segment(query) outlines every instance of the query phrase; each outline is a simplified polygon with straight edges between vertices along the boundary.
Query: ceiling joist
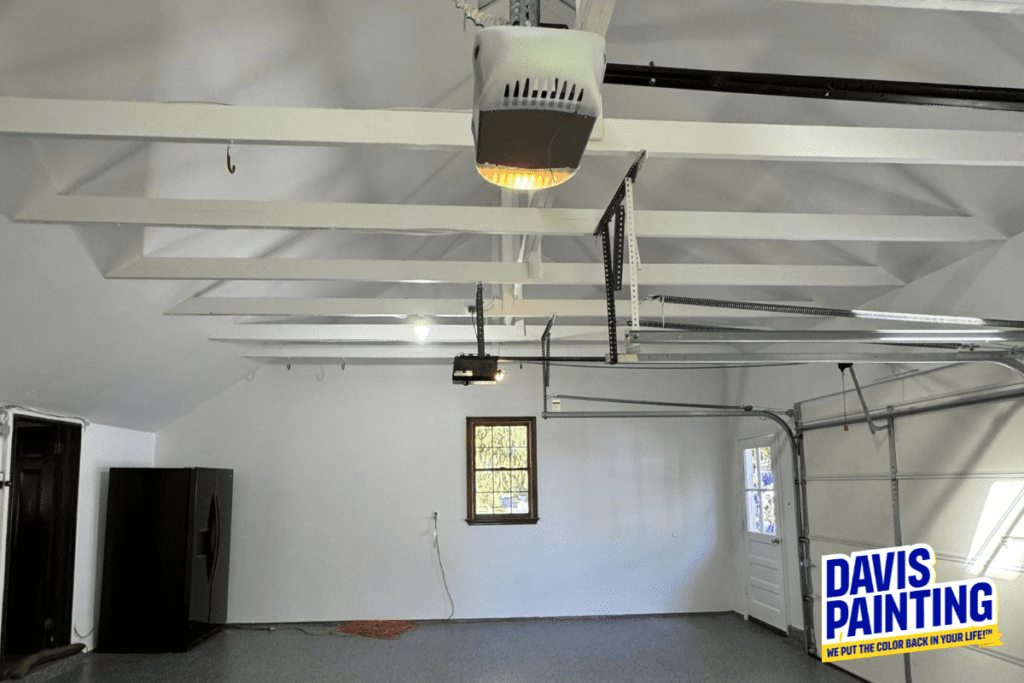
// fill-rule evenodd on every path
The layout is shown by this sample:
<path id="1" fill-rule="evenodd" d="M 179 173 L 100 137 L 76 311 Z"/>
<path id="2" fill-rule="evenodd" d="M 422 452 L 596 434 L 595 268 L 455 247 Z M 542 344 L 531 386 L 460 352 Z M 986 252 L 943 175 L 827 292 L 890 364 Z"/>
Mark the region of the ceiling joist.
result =
<path id="1" fill-rule="evenodd" d="M 347 230 L 389 233 L 591 235 L 603 212 L 597 209 L 520 208 L 234 200 L 165 199 L 126 197 L 49 195 L 26 206 L 16 216 L 17 222 L 40 224 L 114 224 L 124 226 L 141 226 L 318 230 Z M 910 216 L 690 211 L 639 211 L 634 212 L 638 237 L 721 239 L 916 242 L 967 242 L 1004 240 L 1004 236 L 976 218 L 965 216 Z"/>
<path id="2" fill-rule="evenodd" d="M 113 279 L 269 280 L 348 280 L 382 282 L 433 283 L 471 283 L 541 285 L 577 285 L 604 286 L 604 269 L 602 264 L 586 263 L 543 263 L 540 274 L 531 275 L 529 263 L 481 261 L 332 260 L 322 259 L 276 258 L 259 259 L 184 257 L 165 258 L 149 257 L 126 263 L 108 272 L 107 277 Z M 757 265 L 753 264 L 672 264 L 644 263 L 639 284 L 657 286 L 771 286 L 895 287 L 905 283 L 878 266 Z M 624 285 L 630 282 L 626 272 L 623 276 Z"/>
<path id="3" fill-rule="evenodd" d="M 28 136 L 33 138 L 135 140 L 162 142 L 308 146 L 373 145 L 467 150 L 473 147 L 469 112 L 329 109 L 237 106 L 205 104 L 93 101 L 0 97 L 0 136 Z M 634 155 L 643 148 L 651 158 L 691 158 L 991 166 L 1024 166 L 1024 132 L 911 129 L 612 119 L 605 119 L 603 139 L 590 142 L 587 154 Z"/>
<path id="4" fill-rule="evenodd" d="M 231 331 L 212 336 L 211 340 L 231 342 L 264 342 L 287 343 L 322 342 L 399 342 L 437 344 L 462 343 L 471 344 L 476 342 L 475 329 L 470 325 L 431 325 L 428 337 L 422 343 L 415 335 L 412 325 L 404 324 L 379 325 L 367 324 L 343 325 L 288 325 L 263 324 L 259 325 L 236 325 Z M 489 342 L 516 343 L 539 343 L 545 325 L 485 325 L 485 340 Z M 555 325 L 551 331 L 552 339 L 588 343 L 607 343 L 607 327 L 603 325 L 579 326 Z"/>
<path id="5" fill-rule="evenodd" d="M 1005 14 L 1024 14 L 1024 3 L 1019 0 L 786 0 L 793 2 L 800 2 L 810 4 L 828 4 L 873 7 L 885 7 L 897 9 L 910 9 L 939 10 L 963 12 L 981 12 Z"/>
<path id="6" fill-rule="evenodd" d="M 260 315 L 269 310 L 281 311 L 290 300 L 295 305 L 290 315 L 313 315 L 347 317 L 383 317 L 404 318 L 417 315 L 432 317 L 471 317 L 469 299 L 386 299 L 382 298 L 312 299 L 274 299 L 264 300 L 228 298 L 199 297 L 186 300 L 166 312 L 171 315 Z M 485 316 L 492 317 L 550 318 L 553 314 L 561 321 L 567 318 L 582 317 L 603 318 L 606 314 L 605 300 L 529 299 L 525 300 L 497 300 L 484 302 Z M 643 301 L 641 305 L 641 316 L 649 318 L 675 320 L 690 318 L 711 319 L 723 318 L 734 319 L 787 317 L 759 311 L 735 311 L 687 306 L 665 307 L 658 301 Z"/>

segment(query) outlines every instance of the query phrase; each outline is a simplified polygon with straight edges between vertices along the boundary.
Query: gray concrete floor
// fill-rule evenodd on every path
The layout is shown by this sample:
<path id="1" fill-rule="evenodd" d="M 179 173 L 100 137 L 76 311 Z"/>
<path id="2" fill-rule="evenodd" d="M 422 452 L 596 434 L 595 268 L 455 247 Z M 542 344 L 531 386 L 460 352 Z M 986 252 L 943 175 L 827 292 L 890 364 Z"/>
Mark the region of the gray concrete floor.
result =
<path id="1" fill-rule="evenodd" d="M 216 635 L 185 654 L 125 654 L 87 653 L 41 667 L 24 679 L 28 683 L 152 683 L 373 682 L 522 683 L 540 681 L 605 683 L 630 681 L 800 683 L 846 682 L 860 680 L 805 655 L 801 644 L 748 622 L 733 613 L 690 615 L 464 622 L 421 622 L 418 628 L 393 641 L 360 637 L 312 636 L 291 629 L 269 631 L 230 629 Z M 303 624 L 304 629 L 327 634 L 335 624 Z"/>

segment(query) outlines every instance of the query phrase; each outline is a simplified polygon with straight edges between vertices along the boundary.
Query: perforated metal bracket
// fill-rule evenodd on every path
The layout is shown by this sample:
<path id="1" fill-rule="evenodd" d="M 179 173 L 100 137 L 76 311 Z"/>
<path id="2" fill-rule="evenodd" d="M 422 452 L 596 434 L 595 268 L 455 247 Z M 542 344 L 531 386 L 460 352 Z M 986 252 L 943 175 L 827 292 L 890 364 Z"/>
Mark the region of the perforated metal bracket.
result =
<path id="1" fill-rule="evenodd" d="M 482 282 L 477 284 L 475 307 L 475 318 L 476 334 L 478 346 L 478 356 L 482 357 L 485 356 L 484 326 L 483 309 L 483 296 L 482 294 L 483 286 Z"/>
<path id="2" fill-rule="evenodd" d="M 635 181 L 641 167 L 646 159 L 646 150 L 642 150 L 625 175 L 624 179 L 617 189 L 600 220 L 593 234 L 594 236 L 598 236 L 602 227 L 608 225 L 612 220 L 617 207 L 620 205 L 625 196 L 626 191 L 625 186 L 627 180 Z"/>
<path id="3" fill-rule="evenodd" d="M 604 265 L 607 319 L 609 338 L 609 347 L 608 364 L 616 364 L 618 359 L 616 314 L 614 294 L 616 290 L 615 284 L 616 272 L 612 257 L 611 238 L 609 234 L 609 228 L 606 223 L 600 229 Z M 621 274 L 621 258 L 619 268 Z"/>
<path id="4" fill-rule="evenodd" d="M 601 238 L 605 277 L 606 302 L 609 337 L 609 352 L 607 358 L 608 365 L 618 363 L 617 330 L 614 293 L 622 288 L 624 252 L 628 245 L 630 251 L 631 293 L 632 311 L 631 323 L 636 324 L 639 317 L 636 270 L 639 265 L 639 259 L 632 227 L 632 185 L 646 157 L 646 151 L 642 150 L 627 172 L 598 223 L 593 235 Z M 614 218 L 614 235 L 611 234 L 611 222 Z"/>

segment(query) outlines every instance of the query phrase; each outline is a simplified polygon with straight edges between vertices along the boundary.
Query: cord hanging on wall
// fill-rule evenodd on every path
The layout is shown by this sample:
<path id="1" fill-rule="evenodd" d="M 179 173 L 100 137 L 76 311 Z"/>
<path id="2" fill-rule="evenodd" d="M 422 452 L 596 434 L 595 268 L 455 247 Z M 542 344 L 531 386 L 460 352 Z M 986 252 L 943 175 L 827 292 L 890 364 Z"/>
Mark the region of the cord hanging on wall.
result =
<path id="1" fill-rule="evenodd" d="M 235 165 L 231 161 L 230 151 L 231 145 L 229 144 L 227 148 L 226 161 L 227 165 L 227 169 L 230 174 L 234 174 L 236 169 Z"/>

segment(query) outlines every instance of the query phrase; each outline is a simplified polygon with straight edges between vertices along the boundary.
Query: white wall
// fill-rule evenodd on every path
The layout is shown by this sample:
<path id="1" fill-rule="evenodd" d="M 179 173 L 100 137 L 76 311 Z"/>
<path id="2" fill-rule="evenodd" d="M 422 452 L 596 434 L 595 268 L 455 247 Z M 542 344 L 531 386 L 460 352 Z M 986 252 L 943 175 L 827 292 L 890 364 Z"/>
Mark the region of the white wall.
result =
<path id="1" fill-rule="evenodd" d="M 991 250 L 979 253 L 859 307 L 868 310 L 975 316 L 990 318 L 1024 319 L 1019 296 L 992 297 L 992 292 L 1010 292 L 1019 286 L 1019 275 L 1024 264 L 1024 234 L 1020 234 Z M 793 407 L 795 403 L 841 392 L 844 386 L 836 364 L 816 363 L 796 366 L 730 370 L 726 378 L 726 402 L 752 404 L 784 409 Z M 1018 382 L 1022 378 L 1010 369 L 992 364 L 976 364 L 945 371 L 929 373 L 917 378 L 883 383 L 877 388 L 864 390 L 868 405 L 874 409 L 890 404 L 908 404 L 952 396 L 970 389 L 988 390 Z M 790 624 L 803 629 L 796 542 L 789 542 L 786 557 Z M 862 386 L 909 372 L 933 369 L 937 366 L 914 364 L 895 365 L 856 364 L 855 369 Z M 782 491 L 786 501 L 794 502 L 794 489 L 791 456 L 788 447 L 783 455 Z M 735 420 L 732 428 L 739 438 L 763 434 L 767 425 L 753 420 Z M 739 583 L 733 610 L 743 613 L 742 570 L 742 546 L 737 542 L 734 558 Z M 843 412 L 841 397 L 804 406 L 806 410 L 835 414 Z M 786 503 L 783 522 L 786 538 L 796 541 L 795 510 Z M 846 406 L 849 415 L 861 413 L 861 407 L 847 373 L 845 387 L 848 391 Z M 825 322 L 816 329 L 849 328 L 849 320 Z M 739 459 L 735 458 L 735 473 L 730 479 L 739 488 L 742 481 Z"/>
<path id="2" fill-rule="evenodd" d="M 99 611 L 100 583 L 103 550 L 107 484 L 111 466 L 153 467 L 155 440 L 155 434 L 93 424 L 89 424 L 82 433 L 73 596 L 71 643 L 85 643 L 90 650 L 94 647 Z M 0 551 L 6 546 L 7 513 L 9 489 L 4 489 L 0 496 L 0 514 L 3 518 L 0 528 Z M 4 463 L 3 472 L 9 473 L 11 438 L 0 438 L 0 462 Z M 6 576 L 2 563 L 4 554 L 0 552 L 0 576 Z M 17 411 L 23 414 L 34 414 L 29 412 Z"/>
<path id="3" fill-rule="evenodd" d="M 449 608 L 432 543 L 432 511 L 439 511 L 441 548 L 458 618 L 694 612 L 732 609 L 732 554 L 743 508 L 729 496 L 731 438 L 725 420 L 598 420 L 538 419 L 539 524 L 532 526 L 469 527 L 466 523 L 465 416 L 536 415 L 541 408 L 539 367 L 514 368 L 499 387 L 452 386 L 449 366 L 350 366 L 346 369 L 308 367 L 268 367 L 157 433 L 156 466 L 222 466 L 235 469 L 228 619 L 232 622 L 448 617 Z M 721 403 L 722 373 L 552 369 L 552 392 Z M 607 405 L 564 401 L 563 410 L 616 409 Z"/>

